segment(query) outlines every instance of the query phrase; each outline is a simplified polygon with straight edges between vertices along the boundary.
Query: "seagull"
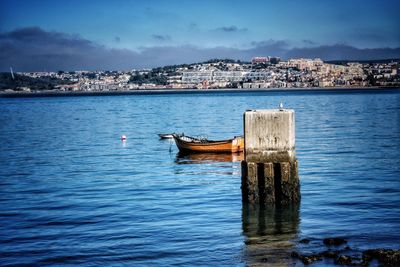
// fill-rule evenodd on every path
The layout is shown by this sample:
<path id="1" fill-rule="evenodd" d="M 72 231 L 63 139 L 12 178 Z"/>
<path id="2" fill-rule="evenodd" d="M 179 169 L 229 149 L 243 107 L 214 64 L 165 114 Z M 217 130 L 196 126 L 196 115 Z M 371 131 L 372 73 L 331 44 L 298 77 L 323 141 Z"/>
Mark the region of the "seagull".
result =
<path id="1" fill-rule="evenodd" d="M 283 104 L 281 101 L 279 105 L 279 110 L 282 111 L 283 111 Z"/>

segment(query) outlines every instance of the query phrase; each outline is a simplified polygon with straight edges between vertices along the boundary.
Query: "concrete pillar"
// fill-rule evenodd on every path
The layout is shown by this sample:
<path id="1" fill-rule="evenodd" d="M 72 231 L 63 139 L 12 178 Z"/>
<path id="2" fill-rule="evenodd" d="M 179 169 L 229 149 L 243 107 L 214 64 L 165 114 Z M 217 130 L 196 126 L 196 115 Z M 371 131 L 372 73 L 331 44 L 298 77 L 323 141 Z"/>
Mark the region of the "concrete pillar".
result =
<path id="1" fill-rule="evenodd" d="M 245 157 L 242 163 L 242 194 L 244 202 L 255 203 L 270 203 L 281 204 L 298 203 L 300 200 L 300 188 L 298 174 L 298 165 L 295 153 L 295 118 L 293 110 L 283 109 L 277 109 L 275 110 L 249 110 L 244 113 Z"/>

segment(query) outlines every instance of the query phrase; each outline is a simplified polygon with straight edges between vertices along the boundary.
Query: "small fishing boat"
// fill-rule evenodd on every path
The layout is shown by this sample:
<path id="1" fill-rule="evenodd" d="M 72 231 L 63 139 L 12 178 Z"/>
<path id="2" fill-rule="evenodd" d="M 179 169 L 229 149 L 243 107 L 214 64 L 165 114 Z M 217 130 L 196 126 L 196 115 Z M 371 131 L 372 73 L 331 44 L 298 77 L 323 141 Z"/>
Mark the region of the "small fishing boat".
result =
<path id="1" fill-rule="evenodd" d="M 159 139 L 173 139 L 173 135 L 176 133 L 173 133 L 169 134 L 159 134 L 157 135 L 161 138 Z"/>
<path id="2" fill-rule="evenodd" d="M 193 152 L 221 153 L 231 153 L 240 152 L 244 150 L 244 138 L 241 136 L 237 136 L 232 139 L 215 141 L 213 140 L 209 140 L 205 138 L 197 138 L 181 135 L 174 134 L 173 137 L 178 148 L 180 152 L 184 152 L 188 153 Z"/>

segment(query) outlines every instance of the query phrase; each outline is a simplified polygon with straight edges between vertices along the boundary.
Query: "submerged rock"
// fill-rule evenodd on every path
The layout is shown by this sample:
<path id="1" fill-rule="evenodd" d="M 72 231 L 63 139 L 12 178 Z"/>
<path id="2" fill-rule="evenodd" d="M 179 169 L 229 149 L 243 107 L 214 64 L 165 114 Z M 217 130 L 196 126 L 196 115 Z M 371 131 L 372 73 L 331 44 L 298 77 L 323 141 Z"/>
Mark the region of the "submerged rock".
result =
<path id="1" fill-rule="evenodd" d="M 378 260 L 379 263 L 383 266 L 400 266 L 400 250 L 386 249 L 371 249 L 363 252 L 363 260 L 368 262 L 374 259 Z"/>
<path id="2" fill-rule="evenodd" d="M 338 257 L 340 252 L 341 251 L 336 251 L 338 250 L 334 251 L 328 250 L 329 251 L 325 251 L 321 253 L 325 258 L 332 258 L 334 259 Z"/>
<path id="3" fill-rule="evenodd" d="M 312 254 L 302 254 L 298 251 L 291 252 L 291 257 L 296 258 L 301 261 L 306 265 L 325 259 L 333 259 L 334 264 L 338 265 L 355 266 L 369 266 L 372 261 L 376 260 L 379 264 L 380 267 L 400 267 L 400 249 L 371 249 L 363 251 L 353 249 L 347 245 L 333 251 L 333 247 L 321 252 L 314 251 Z M 323 238 L 323 243 L 327 246 L 341 246 L 348 243 L 344 238 L 337 237 Z M 305 245 L 311 242 L 310 239 L 303 239 L 298 242 Z"/>
<path id="4" fill-rule="evenodd" d="M 347 243 L 347 242 L 344 238 L 334 237 L 332 238 L 327 238 L 323 239 L 323 243 L 326 245 L 330 246 L 332 245 L 337 246 L 342 245 Z"/>
<path id="5" fill-rule="evenodd" d="M 321 254 L 317 253 L 317 254 L 304 255 L 297 253 L 299 252 L 294 251 L 291 253 L 291 257 L 296 258 L 297 258 L 303 262 L 303 264 L 307 265 L 313 263 L 313 262 L 322 260 L 322 258 Z"/>
<path id="6" fill-rule="evenodd" d="M 351 265 L 352 263 L 352 258 L 350 256 L 344 255 L 340 255 L 336 260 L 335 258 L 335 262 L 336 264 L 345 265 Z"/>
<path id="7" fill-rule="evenodd" d="M 303 256 L 300 258 L 304 264 L 310 264 L 316 261 L 318 261 L 322 260 L 322 259 L 321 255 L 317 254 L 313 254 L 311 255 L 307 255 Z"/>

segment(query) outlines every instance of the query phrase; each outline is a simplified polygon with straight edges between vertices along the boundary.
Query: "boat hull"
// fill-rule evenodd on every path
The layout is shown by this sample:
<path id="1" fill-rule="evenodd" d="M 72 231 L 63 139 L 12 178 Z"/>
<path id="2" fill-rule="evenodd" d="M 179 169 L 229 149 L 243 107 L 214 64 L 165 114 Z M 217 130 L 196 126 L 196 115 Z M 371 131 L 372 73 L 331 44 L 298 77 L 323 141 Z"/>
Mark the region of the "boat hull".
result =
<path id="1" fill-rule="evenodd" d="M 185 140 L 181 137 L 177 136 L 174 136 L 174 139 L 179 151 L 187 153 L 195 152 L 202 153 L 229 153 L 242 152 L 244 149 L 244 139 L 240 137 L 228 140 L 216 141 L 209 141 L 201 142 L 195 141 Z"/>
<path id="2" fill-rule="evenodd" d="M 159 139 L 173 139 L 173 135 L 175 134 L 159 134 L 157 135 L 161 138 Z"/>

